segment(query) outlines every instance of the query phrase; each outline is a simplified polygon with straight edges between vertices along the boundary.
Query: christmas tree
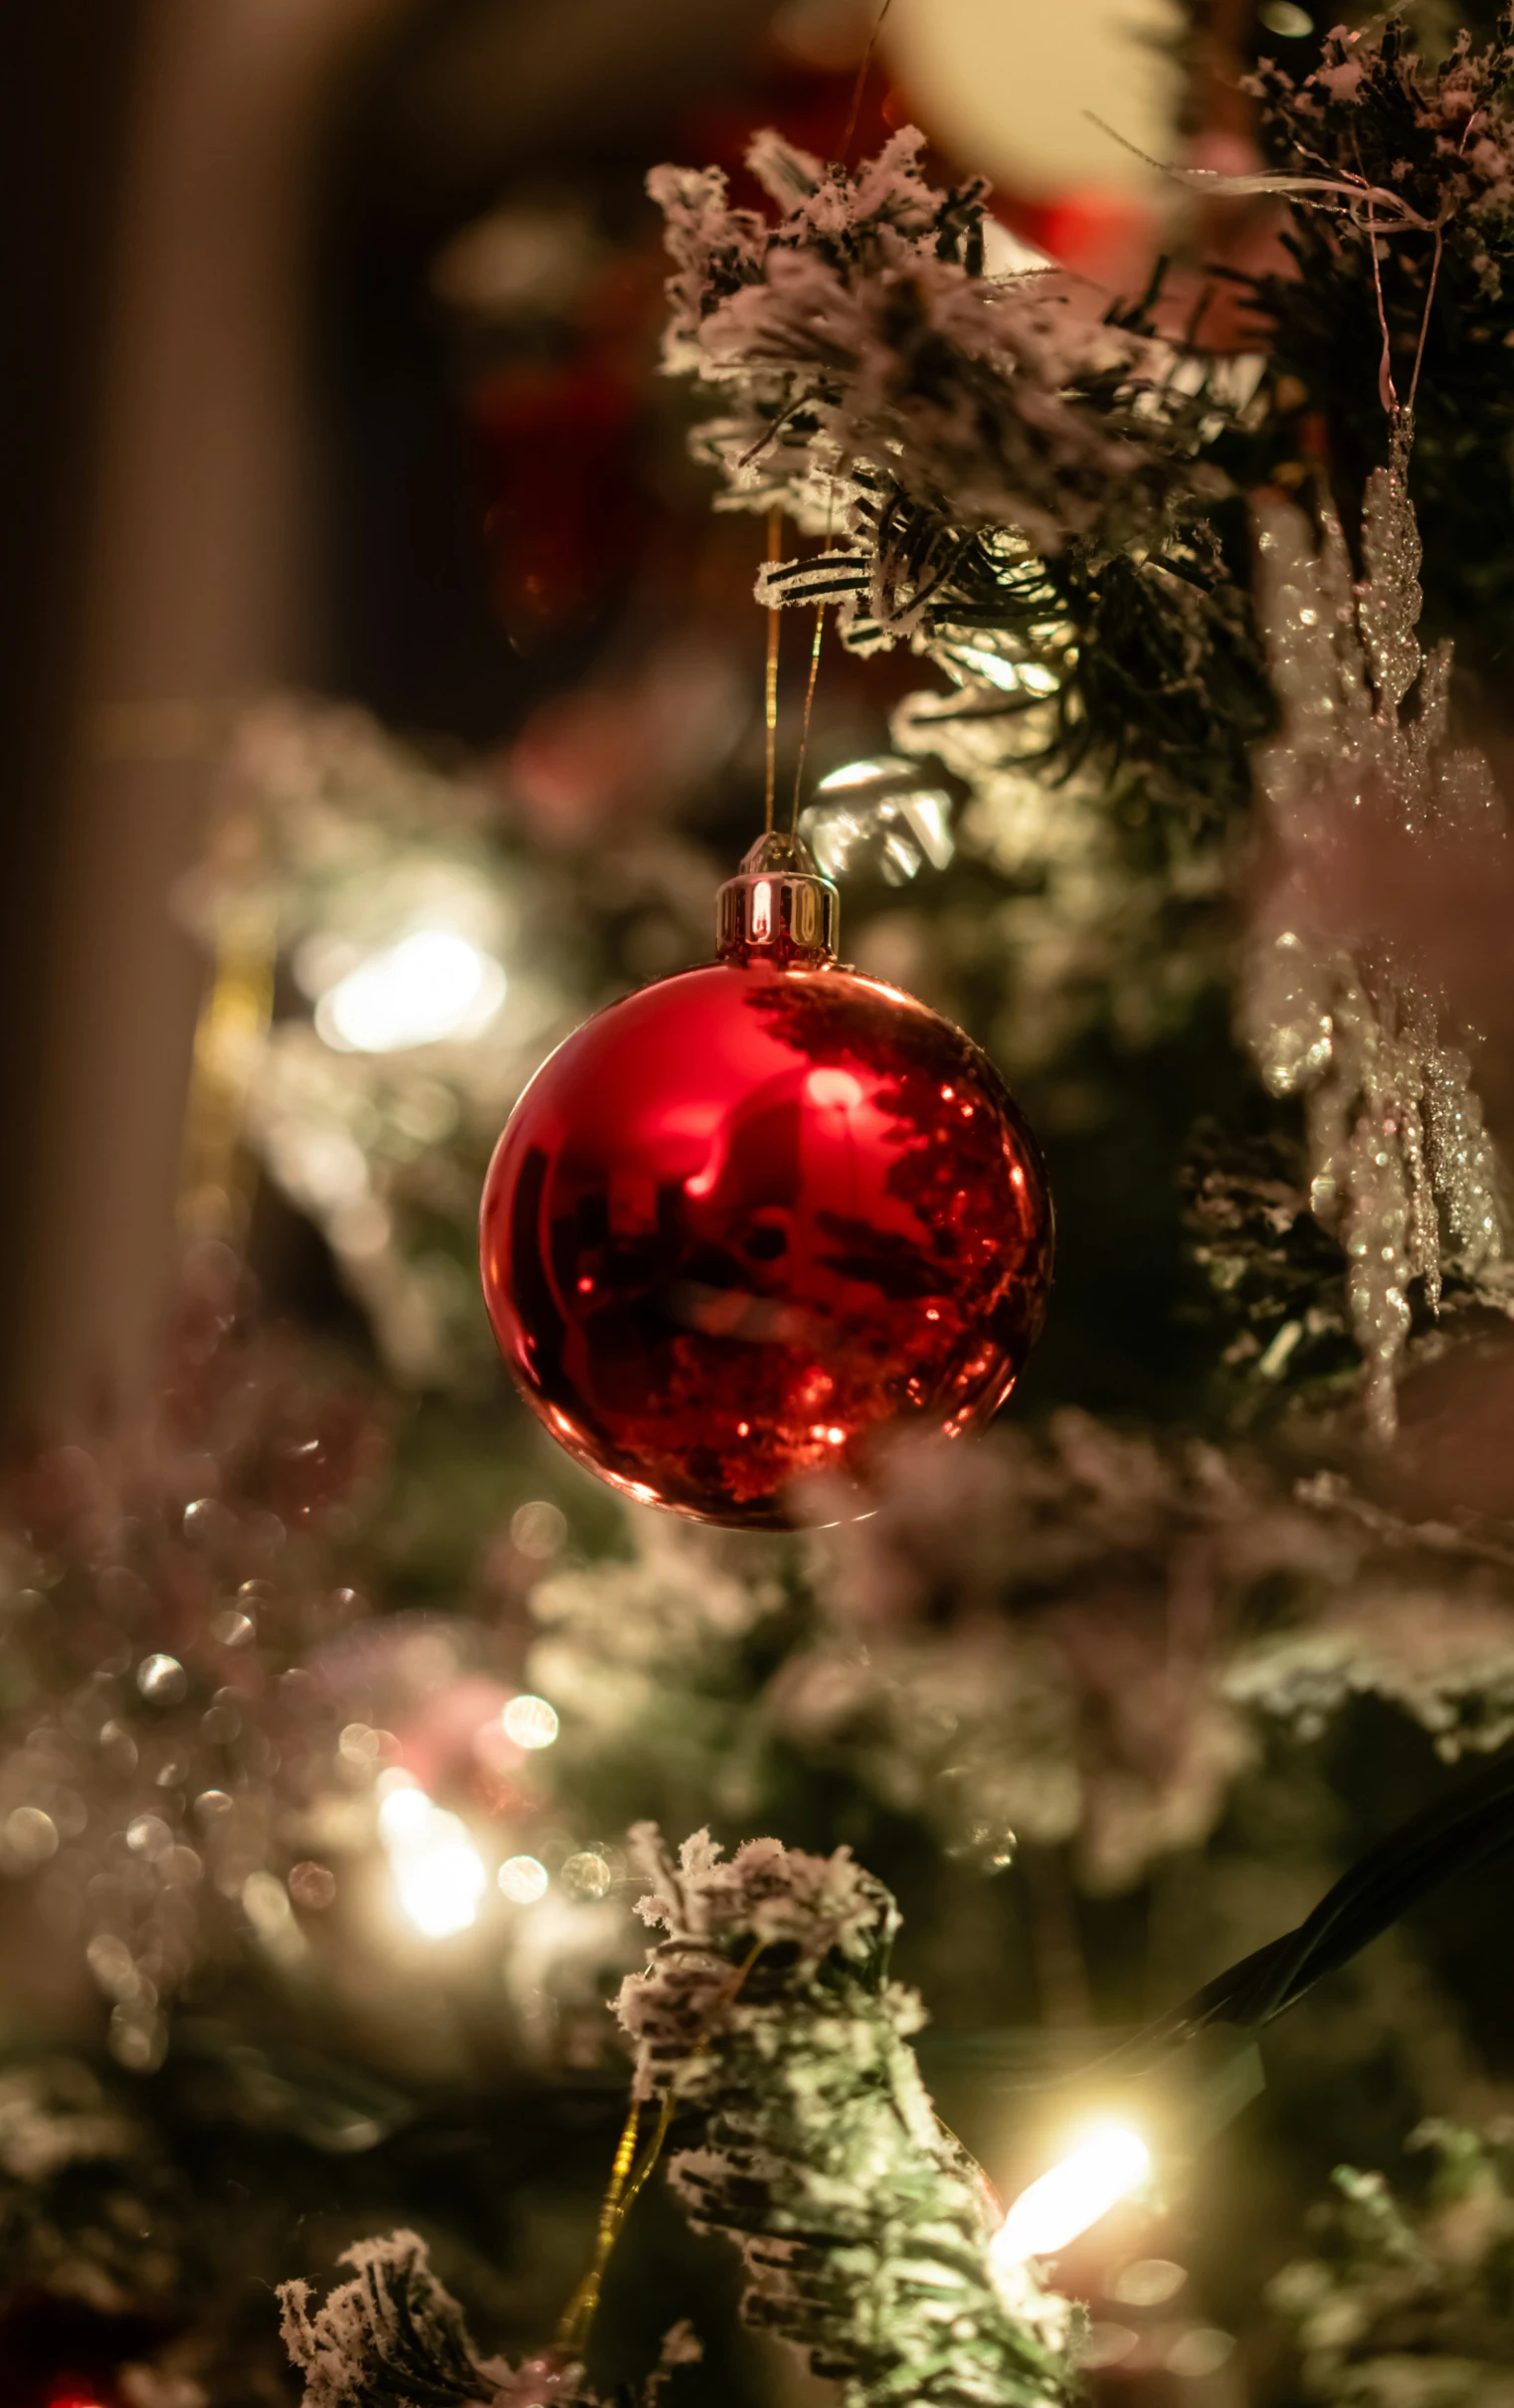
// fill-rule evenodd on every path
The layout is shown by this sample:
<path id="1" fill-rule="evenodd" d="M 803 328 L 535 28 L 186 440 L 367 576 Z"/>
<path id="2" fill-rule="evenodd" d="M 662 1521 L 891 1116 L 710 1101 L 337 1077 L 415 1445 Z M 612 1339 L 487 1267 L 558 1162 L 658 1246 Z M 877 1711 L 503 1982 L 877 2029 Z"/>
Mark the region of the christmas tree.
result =
<path id="1" fill-rule="evenodd" d="M 1514 1530 L 1504 1171 L 1511 1049 L 1500 673 L 1513 635 L 1514 20 L 1433 42 L 1398 15 L 1249 78 L 1260 165 L 1177 171 L 1180 239 L 1132 294 L 999 256 L 987 195 L 900 128 L 859 161 L 761 131 L 739 172 L 664 164 L 650 177 L 670 256 L 657 436 L 670 459 L 687 397 L 702 578 L 667 579 L 655 645 L 601 659 L 486 758 L 426 751 L 344 704 L 276 697 L 241 717 L 219 767 L 215 836 L 180 905 L 212 960 L 189 1132 L 191 1247 L 153 1408 L 114 1412 L 17 1458 L 5 1498 L 0 1851 L 8 1950 L 0 2072 L 0 2345 L 17 2402 L 156 2408 L 441 2408 L 557 2401 L 1047 2408 L 1076 2399 L 1486 2405 L 1514 2397 L 1514 2205 L 1499 1850 L 1514 1830 Z M 782 1517 L 739 1510 L 717 1412 L 741 1410 L 754 1466 L 780 1421 L 757 1358 L 829 1359 L 810 1321 L 731 1318 L 785 1295 L 770 1113 L 750 1296 L 695 1264 L 662 1333 L 617 1321 L 617 1496 L 526 1349 L 517 1370 L 546 1429 L 505 1389 L 475 1279 L 476 1215 L 494 1138 L 539 1064 L 588 1013 L 709 956 L 716 891 L 765 820 L 785 877 L 838 886 L 856 987 L 908 989 L 986 1049 L 1039 1138 L 1057 1220 L 1056 1279 L 1037 1353 L 1045 1250 L 978 1226 L 964 1153 L 896 1105 L 890 1190 L 940 1241 L 930 1274 L 833 1214 L 831 1279 L 961 1307 L 961 1389 L 872 1329 L 865 1401 L 816 1400 Z M 665 1514 L 649 1431 L 658 1350 L 681 1349 L 678 1410 L 722 1468 L 710 1521 Z M 512 488 L 511 625 L 576 608 L 625 529 L 555 555 Z M 248 1266 L 317 1229 L 341 1308 L 266 1310 Z M 844 1114 L 878 1067 L 857 1018 L 805 1092 Z M 580 295 L 601 269 L 581 221 L 548 212 L 531 234 Z M 841 977 L 820 941 L 784 956 L 773 992 Z M 477 306 L 480 241 L 437 273 Z M 925 1052 L 882 1066 L 915 1111 Z M 810 1065 L 817 1039 L 796 1006 L 782 1037 Z"/>

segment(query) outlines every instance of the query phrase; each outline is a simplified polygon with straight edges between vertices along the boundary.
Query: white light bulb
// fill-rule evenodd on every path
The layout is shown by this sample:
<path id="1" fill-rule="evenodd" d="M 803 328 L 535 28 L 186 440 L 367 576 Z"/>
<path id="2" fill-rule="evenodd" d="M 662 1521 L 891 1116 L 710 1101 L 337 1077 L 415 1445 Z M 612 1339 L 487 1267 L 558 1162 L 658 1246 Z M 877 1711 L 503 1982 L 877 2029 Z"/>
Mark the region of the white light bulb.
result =
<path id="1" fill-rule="evenodd" d="M 991 2246 L 991 2257 L 1003 2266 L 1057 2253 L 1092 2226 L 1120 2200 L 1139 2188 L 1150 2172 L 1150 2151 L 1138 2135 L 1127 2129 L 1110 2125 L 1095 2131 L 1070 2154 L 1029 2186 L 1015 2201 Z"/>
<path id="2" fill-rule="evenodd" d="M 478 1033 L 496 1012 L 505 994 L 506 978 L 498 963 L 453 930 L 422 929 L 360 963 L 322 997 L 314 1013 L 317 1032 L 333 1049 L 385 1053 Z"/>

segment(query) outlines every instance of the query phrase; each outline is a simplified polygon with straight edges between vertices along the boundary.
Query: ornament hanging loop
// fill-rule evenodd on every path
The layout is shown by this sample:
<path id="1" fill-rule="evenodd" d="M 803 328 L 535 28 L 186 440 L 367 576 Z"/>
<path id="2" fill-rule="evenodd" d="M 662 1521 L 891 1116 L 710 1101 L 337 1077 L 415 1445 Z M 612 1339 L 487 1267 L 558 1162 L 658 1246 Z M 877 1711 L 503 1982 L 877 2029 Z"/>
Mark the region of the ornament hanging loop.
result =
<path id="1" fill-rule="evenodd" d="M 717 953 L 720 960 L 743 962 L 757 957 L 809 969 L 836 962 L 839 926 L 839 894 L 835 885 L 820 873 L 812 852 L 799 836 L 770 832 L 758 839 L 745 855 L 739 874 L 720 886 L 717 902 Z"/>

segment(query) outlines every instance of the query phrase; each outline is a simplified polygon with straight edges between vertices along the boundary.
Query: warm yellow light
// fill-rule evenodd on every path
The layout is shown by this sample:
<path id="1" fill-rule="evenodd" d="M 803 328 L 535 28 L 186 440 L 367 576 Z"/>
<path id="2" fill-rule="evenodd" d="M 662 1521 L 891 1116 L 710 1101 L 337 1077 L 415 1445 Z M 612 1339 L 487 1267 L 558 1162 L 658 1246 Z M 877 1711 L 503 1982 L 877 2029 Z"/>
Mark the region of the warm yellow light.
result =
<path id="1" fill-rule="evenodd" d="M 433 1818 L 423 1845 L 391 1852 L 391 1865 L 396 1895 L 407 1917 L 427 1939 L 442 1939 L 473 1926 L 485 1881 L 485 1869 L 457 1817 L 439 1811 Z"/>
<path id="2" fill-rule="evenodd" d="M 336 1050 L 385 1053 L 477 1034 L 495 1015 L 505 994 L 505 976 L 498 963 L 455 931 L 425 927 L 363 961 L 323 995 L 314 1014 L 317 1033 Z"/>
<path id="3" fill-rule="evenodd" d="M 388 1855 L 394 1895 L 407 1919 L 427 1939 L 443 1939 L 473 1926 L 486 1879 L 485 1869 L 461 1819 L 437 1806 L 409 1776 L 402 1774 L 385 1788 L 378 1811 L 380 1835 Z"/>
<path id="4" fill-rule="evenodd" d="M 1093 2225 L 1119 2201 L 1140 2187 L 1150 2173 L 1150 2152 L 1139 2136 L 1124 2127 L 1106 2126 L 1093 2132 L 1070 2154 L 1029 2186 L 1015 2201 L 992 2244 L 992 2256 L 1003 2265 L 1058 2253 Z"/>

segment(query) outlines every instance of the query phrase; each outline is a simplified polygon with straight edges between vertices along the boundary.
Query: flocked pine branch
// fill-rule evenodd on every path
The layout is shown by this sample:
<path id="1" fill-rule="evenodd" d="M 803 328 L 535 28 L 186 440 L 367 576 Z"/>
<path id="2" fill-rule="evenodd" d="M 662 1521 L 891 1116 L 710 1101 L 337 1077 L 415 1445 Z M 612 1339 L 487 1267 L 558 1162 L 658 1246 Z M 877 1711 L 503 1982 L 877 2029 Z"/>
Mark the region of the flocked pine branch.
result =
<path id="1" fill-rule="evenodd" d="M 1416 488 L 1427 542 L 1423 579 L 1430 626 L 1455 630 L 1466 665 L 1501 678 L 1514 616 L 1514 486 L 1492 463 L 1504 461 L 1514 428 L 1514 393 L 1507 367 L 1514 317 L 1514 14 L 1502 7 L 1483 43 L 1462 31 L 1437 64 L 1420 56 L 1411 12 L 1395 10 L 1364 30 L 1331 32 L 1316 70 L 1302 80 L 1264 59 L 1252 84 L 1268 160 L 1283 172 L 1340 171 L 1393 194 L 1430 234 L 1411 231 L 1384 241 L 1384 212 L 1289 207 L 1283 233 L 1288 265 L 1257 279 L 1256 302 L 1272 332 L 1262 399 L 1266 407 L 1251 460 L 1235 466 L 1248 484 L 1283 469 L 1285 480 L 1323 453 L 1341 498 L 1359 492 L 1384 456 L 1384 322 L 1395 388 L 1407 403 L 1423 340 L 1417 393 Z"/>
<path id="2" fill-rule="evenodd" d="M 1344 497 L 1361 491 L 1384 453 L 1385 366 L 1406 399 L 1424 332 L 1419 403 L 1431 616 L 1460 623 L 1484 664 L 1500 659 L 1514 621 L 1514 493 L 1501 469 L 1514 425 L 1505 355 L 1514 327 L 1514 19 L 1506 8 L 1481 48 L 1464 33 L 1438 68 L 1422 63 L 1404 19 L 1328 38 L 1321 67 L 1301 82 L 1267 61 L 1253 80 L 1290 265 L 1220 278 L 1251 299 L 1249 359 L 1216 360 L 1153 341 L 1142 309 L 1116 307 L 1102 324 L 1052 277 L 1005 279 L 983 274 L 979 188 L 934 192 L 919 175 L 913 136 L 901 136 L 854 177 L 761 135 L 751 161 L 780 217 L 729 209 L 720 177 L 662 168 L 653 178 L 675 261 L 667 364 L 717 392 L 726 412 L 696 439 L 726 474 L 735 507 L 783 501 L 838 557 L 783 565 L 765 587 L 777 600 L 842 602 L 854 645 L 909 637 L 965 685 L 961 709 L 1004 726 L 1047 689 L 1015 674 L 1028 663 L 1052 684 L 1058 709 L 1038 714 L 1046 761 L 1128 762 L 1148 795 L 1220 818 L 1247 800 L 1247 747 L 1268 722 L 1265 666 L 1249 606 L 1251 571 L 1236 495 L 1273 479 L 1292 487 L 1321 460 Z"/>
<path id="3" fill-rule="evenodd" d="M 528 2360 L 513 2370 L 503 2360 L 479 2358 L 461 2308 L 431 2270 L 426 2245 L 414 2232 L 400 2231 L 381 2239 L 356 2244 L 343 2255 L 355 2274 L 312 2312 L 309 2285 L 295 2280 L 282 2286 L 283 2332 L 291 2362 L 304 2376 L 303 2408 L 570 2408 L 580 2399 L 579 2370 L 555 2352 Z"/>
<path id="4" fill-rule="evenodd" d="M 843 1849 L 824 1859 L 753 1840 L 726 1863 L 704 1833 L 684 1843 L 674 1868 L 649 1825 L 636 1835 L 654 1886 L 641 1911 L 662 1933 L 645 1973 L 627 1978 L 618 2011 L 637 2054 L 637 2092 L 699 2118 L 697 2140 L 672 2158 L 671 2179 L 697 2226 L 736 2238 L 746 2259 L 746 2318 L 775 2331 L 841 2384 L 848 2408 L 1053 2408 L 1069 2389 L 1069 2310 L 1022 2272 L 992 2275 L 986 2250 L 994 2213 L 982 2177 L 935 2119 L 907 2039 L 923 2018 L 917 1996 L 888 1979 L 887 1957 L 898 1915 L 889 1894 Z"/>
<path id="5" fill-rule="evenodd" d="M 1058 700 L 1042 748 L 1064 766 L 1091 748 L 1110 762 L 1127 754 L 1171 791 L 1212 811 L 1244 793 L 1244 742 L 1266 723 L 1259 654 L 1243 599 L 1207 513 L 1230 488 L 1205 452 L 1231 413 L 1221 372 L 1156 340 L 1130 317 L 1102 319 L 1055 275 L 997 278 L 983 273 L 981 187 L 933 190 L 917 164 L 921 137 L 908 129 L 854 176 L 760 134 L 749 163 L 783 214 L 776 222 L 728 206 L 722 176 L 661 167 L 651 179 L 674 260 L 666 365 L 711 387 L 726 410 L 698 432 L 695 447 L 724 470 L 731 506 L 781 506 L 829 538 L 825 559 L 781 565 L 761 587 L 777 602 L 838 602 L 846 639 L 859 650 L 908 637 L 963 686 L 962 710 L 1005 727 L 1052 690 Z"/>
<path id="6" fill-rule="evenodd" d="M 1332 37 L 1323 67 L 1298 87 L 1269 67 L 1257 83 L 1303 281 L 1267 275 L 1258 287 L 1278 343 L 1251 408 L 1225 407 L 1222 370 L 1160 342 L 1127 310 L 1096 324 L 1055 277 L 985 277 L 978 188 L 937 193 L 920 176 L 915 139 L 900 137 L 855 177 L 760 136 L 751 162 L 783 217 L 729 210 L 720 177 L 657 172 L 675 260 L 668 355 L 733 405 L 700 439 L 740 500 L 780 500 L 815 526 L 821 492 L 841 497 L 844 528 L 820 557 L 765 571 L 758 590 L 770 600 L 835 602 L 854 647 L 905 637 L 949 671 L 958 692 L 914 697 L 896 717 L 901 748 L 941 754 L 992 811 L 1015 820 L 1028 777 L 1064 782 L 1086 765 L 1109 819 L 1165 794 L 1222 823 L 1249 800 L 1254 756 L 1273 833 L 1321 851 L 1331 772 L 1343 765 L 1428 837 L 1491 809 L 1486 767 L 1447 738 L 1448 652 L 1419 652 L 1419 536 L 1408 495 L 1409 409 L 1422 367 L 1432 483 L 1447 441 L 1434 370 L 1451 337 L 1438 278 L 1464 299 L 1464 356 L 1452 381 L 1462 485 L 1477 459 L 1503 456 L 1513 421 L 1485 347 L 1514 338 L 1503 274 L 1514 238 L 1513 19 L 1479 52 L 1463 37 L 1442 69 L 1423 69 L 1397 20 L 1375 34 Z M 1448 1273 L 1477 1278 L 1502 1243 L 1493 1166 L 1465 1063 L 1423 983 L 1380 947 L 1310 937 L 1279 923 L 1267 978 L 1253 977 L 1246 1017 L 1269 1086 L 1309 1096 L 1311 1199 L 1345 1248 L 1348 1320 L 1365 1360 L 1368 1425 L 1388 1436 L 1417 1282 L 1432 1313 Z M 1310 482 L 1320 538 L 1272 492 L 1261 494 L 1257 569 L 1231 520 L 1239 487 Z M 1364 494 L 1358 585 L 1330 479 Z M 1302 1022 L 1330 1028 L 1323 1057 L 1282 1058 Z M 1329 325 L 1314 323 L 1323 293 L 1351 284 Z M 1169 884 L 1191 884 L 1190 865 L 1172 857 Z M 1357 407 L 1370 369 L 1371 427 Z M 1271 711 L 1283 724 L 1255 751 Z"/>
<path id="7" fill-rule="evenodd" d="M 1424 2196 L 1414 2206 L 1403 2206 L 1381 2174 L 1342 2166 L 1335 2174 L 1336 2199 L 1314 2217 L 1314 2254 L 1287 2267 L 1270 2286 L 1269 2305 L 1298 2347 L 1305 2394 L 1334 2408 L 1403 2408 L 1432 2401 L 1435 2408 L 1503 2408 L 1514 2395 L 1514 2165 L 1506 2129 L 1478 2132 L 1437 2121 L 1422 2126 L 1410 2142 L 1433 2159 Z"/>
<path id="8" fill-rule="evenodd" d="M 970 1449 L 922 1438 L 893 1448 L 875 1512 L 815 1540 L 812 1601 L 786 1607 L 760 1564 L 717 1535 L 645 1520 L 633 1535 L 633 1556 L 554 1573 L 531 1597 L 541 1634 L 527 1657 L 527 1676 L 564 1714 L 563 1761 L 575 1783 L 593 1774 L 603 1824 L 652 1804 L 667 1819 L 695 1808 L 756 1824 L 782 1810 L 781 1765 L 845 1777 L 857 1797 L 926 1827 L 951 1854 L 998 1866 L 1021 1844 L 1071 1848 L 1080 1884 L 1105 1892 L 1130 1887 L 1164 1856 L 1205 1842 L 1241 1772 L 1281 1723 L 1311 1736 L 1361 1694 L 1377 1695 L 1424 1727 L 1446 1758 L 1500 1747 L 1514 1732 L 1514 1533 L 1488 1518 L 1442 1525 L 1374 1507 L 1337 1472 L 1299 1480 L 1297 1451 L 1118 1429 L 1081 1412 L 1059 1411 L 1039 1427 L 1005 1422 Z M 1234 1279 L 1252 1382 L 1274 1389 L 1244 1312 L 1252 1304 L 1275 1358 L 1314 1357 L 1309 1386 L 1329 1389 L 1354 1354 L 1339 1305 L 1341 1265 L 1295 1185 L 1278 1175 L 1221 1188 L 1218 1170 L 1209 1187 L 1216 1276 Z M 1466 1284 L 1453 1297 L 1465 1327 L 1478 1318 Z"/>
<path id="9" fill-rule="evenodd" d="M 982 2174 L 935 2119 L 907 2038 L 923 2019 L 918 1999 L 886 1975 L 897 1911 L 886 1889 L 842 1851 L 821 1859 L 758 1839 L 726 1863 L 703 1832 L 684 1843 L 674 1868 L 649 1824 L 633 1835 L 653 1885 L 641 1912 L 662 1934 L 645 1972 L 624 1983 L 618 2013 L 636 2054 L 635 2095 L 660 2101 L 693 2140 L 672 2158 L 671 2179 L 697 2226 L 736 2238 L 747 2261 L 746 2320 L 777 2332 L 841 2385 L 848 2408 L 1065 2408 L 1077 2315 L 1023 2267 L 991 2269 L 988 2244 L 998 2212 Z M 403 2231 L 348 2250 L 353 2277 L 313 2310 L 307 2283 L 283 2286 L 284 2336 L 309 2408 L 569 2408 L 588 2402 L 580 2367 L 558 2348 L 513 2367 L 478 2355 L 460 2307 L 432 2272 L 420 2237 Z M 660 2400 L 670 2372 L 698 2353 L 686 2325 L 669 2332 L 644 2398 Z"/>

